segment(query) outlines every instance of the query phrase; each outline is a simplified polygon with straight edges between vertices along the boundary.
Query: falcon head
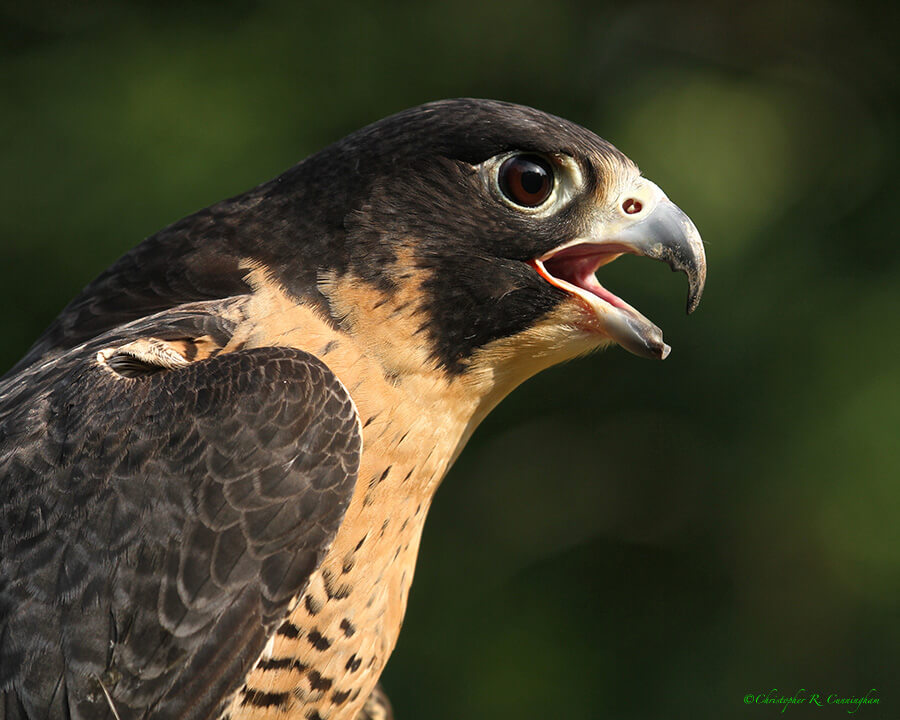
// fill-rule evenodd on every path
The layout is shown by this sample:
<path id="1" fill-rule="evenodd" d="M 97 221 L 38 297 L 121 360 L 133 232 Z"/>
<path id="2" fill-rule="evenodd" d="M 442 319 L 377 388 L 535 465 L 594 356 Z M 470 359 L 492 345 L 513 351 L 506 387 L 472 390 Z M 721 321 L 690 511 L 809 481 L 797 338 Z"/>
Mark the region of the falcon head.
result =
<path id="1" fill-rule="evenodd" d="M 312 307 L 326 323 L 353 336 L 381 365 L 388 379 L 429 372 L 446 379 L 486 383 L 500 396 L 545 367 L 615 342 L 639 356 L 662 359 L 670 352 L 659 328 L 598 280 L 594 273 L 625 252 L 661 260 L 689 277 L 688 312 L 697 307 L 707 271 L 702 242 L 692 222 L 616 148 L 578 125 L 528 107 L 488 100 L 459 99 L 429 103 L 381 120 L 316 153 L 273 180 L 199 212 L 154 235 L 122 258 L 75 299 L 14 370 L 136 319 L 192 302 L 259 293 L 263 284 L 274 283 L 292 306 Z"/>
<path id="2" fill-rule="evenodd" d="M 463 99 L 430 103 L 389 117 L 348 137 L 296 167 L 285 180 L 286 186 L 316 187 L 324 200 L 304 207 L 329 207 L 336 213 L 330 221 L 319 219 L 342 242 L 327 249 L 332 259 L 316 266 L 332 268 L 317 279 L 331 315 L 354 329 L 406 348 L 404 362 L 412 366 L 431 361 L 450 375 L 514 374 L 516 383 L 544 367 L 613 342 L 642 357 L 665 359 L 670 350 L 660 329 L 627 302 L 602 285 L 594 273 L 626 252 L 661 260 L 688 276 L 688 313 L 696 309 L 707 273 L 702 240 L 690 219 L 618 149 L 580 126 L 531 108 L 495 101 Z"/>

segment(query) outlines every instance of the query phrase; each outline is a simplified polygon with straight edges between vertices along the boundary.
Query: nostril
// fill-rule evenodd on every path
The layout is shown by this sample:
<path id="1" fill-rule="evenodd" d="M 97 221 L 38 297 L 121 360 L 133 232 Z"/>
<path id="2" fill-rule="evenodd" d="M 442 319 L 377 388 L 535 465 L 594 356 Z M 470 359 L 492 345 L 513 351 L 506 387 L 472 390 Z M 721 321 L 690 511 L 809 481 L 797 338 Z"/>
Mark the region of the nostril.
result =
<path id="1" fill-rule="evenodd" d="M 632 198 L 628 198 L 623 202 L 622 207 L 623 211 L 627 214 L 635 214 L 639 213 L 642 209 L 642 205 L 640 201 L 636 199 Z"/>

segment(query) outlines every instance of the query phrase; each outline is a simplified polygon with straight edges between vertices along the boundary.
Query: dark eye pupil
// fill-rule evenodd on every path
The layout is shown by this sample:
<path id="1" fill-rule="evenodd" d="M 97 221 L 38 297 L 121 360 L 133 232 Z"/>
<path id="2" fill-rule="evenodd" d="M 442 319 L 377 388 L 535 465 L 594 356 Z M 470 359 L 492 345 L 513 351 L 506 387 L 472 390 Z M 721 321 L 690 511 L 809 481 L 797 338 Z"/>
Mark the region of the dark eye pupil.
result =
<path id="1" fill-rule="evenodd" d="M 550 195 L 553 189 L 554 179 L 551 166 L 544 158 L 536 155 L 514 155 L 503 162 L 499 170 L 499 186 L 504 195 L 515 204 L 525 207 L 535 207 L 541 205 Z"/>
<path id="2" fill-rule="evenodd" d="M 546 175 L 532 170 L 527 170 L 522 174 L 521 183 L 526 192 L 530 194 L 538 194 L 546 181 Z"/>

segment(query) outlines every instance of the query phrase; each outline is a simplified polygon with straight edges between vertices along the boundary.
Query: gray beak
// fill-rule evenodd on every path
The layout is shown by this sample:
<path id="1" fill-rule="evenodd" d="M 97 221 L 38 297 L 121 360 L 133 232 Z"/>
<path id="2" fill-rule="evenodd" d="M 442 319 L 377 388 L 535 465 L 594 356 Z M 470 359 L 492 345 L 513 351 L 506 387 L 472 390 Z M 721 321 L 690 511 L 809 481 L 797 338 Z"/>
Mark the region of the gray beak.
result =
<path id="1" fill-rule="evenodd" d="M 672 270 L 682 272 L 687 276 L 689 285 L 686 310 L 689 315 L 696 309 L 702 296 L 706 277 L 706 260 L 703 244 L 697 228 L 686 214 L 672 202 L 664 197 L 647 216 L 622 229 L 611 239 L 624 246 L 622 250 L 666 262 Z"/>
<path id="2" fill-rule="evenodd" d="M 625 253 L 649 257 L 667 263 L 673 271 L 683 272 L 688 279 L 687 313 L 693 312 L 699 303 L 706 279 L 706 261 L 704 247 L 697 228 L 684 212 L 669 200 L 654 183 L 639 176 L 631 186 L 622 191 L 615 204 L 600 211 L 587 233 L 554 249 L 534 261 L 535 268 L 550 283 L 577 296 L 591 309 L 593 315 L 590 325 L 629 351 L 642 357 L 664 359 L 672 349 L 663 341 L 662 331 L 637 310 L 599 284 L 594 274 L 598 268 Z"/>

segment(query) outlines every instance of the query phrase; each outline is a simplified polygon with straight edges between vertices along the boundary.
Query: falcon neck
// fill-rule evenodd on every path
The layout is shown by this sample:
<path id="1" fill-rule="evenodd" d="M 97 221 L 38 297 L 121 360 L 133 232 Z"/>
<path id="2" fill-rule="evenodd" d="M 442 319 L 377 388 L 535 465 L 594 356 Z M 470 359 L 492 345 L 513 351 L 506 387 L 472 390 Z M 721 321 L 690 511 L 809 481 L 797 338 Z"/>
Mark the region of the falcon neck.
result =
<path id="1" fill-rule="evenodd" d="M 346 387 L 357 408 L 363 429 L 364 461 L 375 450 L 407 468 L 402 491 L 427 501 L 478 423 L 497 400 L 496 393 L 484 383 L 476 385 L 444 371 L 432 356 L 421 330 L 423 322 L 413 287 L 405 286 L 388 295 L 366 282 L 348 275 L 320 277 L 319 286 L 329 303 L 330 317 L 325 317 L 317 304 L 300 302 L 269 277 L 262 267 L 247 274 L 253 289 L 242 311 L 246 319 L 238 328 L 228 349 L 276 345 L 296 347 L 311 353 L 327 364 Z M 392 486 L 393 471 L 379 485 Z"/>

